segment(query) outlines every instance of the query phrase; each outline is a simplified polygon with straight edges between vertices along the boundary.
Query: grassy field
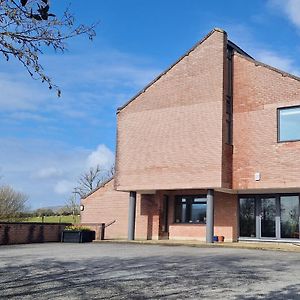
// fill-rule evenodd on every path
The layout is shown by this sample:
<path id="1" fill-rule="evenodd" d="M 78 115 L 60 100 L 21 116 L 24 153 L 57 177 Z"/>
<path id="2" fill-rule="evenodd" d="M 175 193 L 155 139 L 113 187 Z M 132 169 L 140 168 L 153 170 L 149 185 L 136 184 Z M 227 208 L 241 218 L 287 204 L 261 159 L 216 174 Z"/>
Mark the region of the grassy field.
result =
<path id="1" fill-rule="evenodd" d="M 72 217 L 74 216 L 68 215 L 70 216 L 45 216 L 44 219 L 44 221 L 42 217 L 33 217 L 21 220 L 23 221 L 21 222 L 36 222 L 55 223 L 80 223 L 80 215 Z"/>

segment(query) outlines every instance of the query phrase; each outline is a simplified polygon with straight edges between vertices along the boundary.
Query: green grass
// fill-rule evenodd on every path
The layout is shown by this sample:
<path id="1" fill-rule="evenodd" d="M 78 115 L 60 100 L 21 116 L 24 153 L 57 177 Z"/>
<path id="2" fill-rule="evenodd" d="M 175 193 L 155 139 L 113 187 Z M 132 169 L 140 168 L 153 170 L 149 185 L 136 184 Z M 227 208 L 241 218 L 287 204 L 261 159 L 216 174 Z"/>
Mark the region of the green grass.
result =
<path id="1" fill-rule="evenodd" d="M 76 224 L 80 223 L 80 216 L 74 216 L 68 215 L 70 216 L 45 216 L 43 221 L 42 217 L 34 217 L 28 218 L 21 220 L 24 222 L 36 222 L 55 223 L 76 223 Z"/>

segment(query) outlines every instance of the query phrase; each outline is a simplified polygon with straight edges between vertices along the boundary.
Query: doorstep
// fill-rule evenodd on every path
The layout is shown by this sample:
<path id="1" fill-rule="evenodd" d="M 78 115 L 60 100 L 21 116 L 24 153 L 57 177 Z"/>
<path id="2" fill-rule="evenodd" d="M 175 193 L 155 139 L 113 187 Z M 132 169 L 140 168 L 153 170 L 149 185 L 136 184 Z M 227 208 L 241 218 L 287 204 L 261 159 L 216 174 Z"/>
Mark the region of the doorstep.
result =
<path id="1" fill-rule="evenodd" d="M 94 240 L 93 243 L 120 243 L 135 244 L 152 245 L 175 246 L 186 246 L 202 248 L 210 248 L 212 247 L 246 249 L 263 250 L 295 252 L 300 252 L 300 243 L 282 243 L 277 241 L 267 242 L 248 241 L 230 242 L 221 242 L 209 244 L 208 243 L 192 240 L 186 240 L 182 241 L 174 240 L 133 240 L 133 241 L 118 239 L 113 239 L 109 240 Z"/>
<path id="2" fill-rule="evenodd" d="M 252 242 L 275 243 L 283 243 L 296 244 L 300 244 L 300 239 L 281 239 L 267 238 L 263 238 L 257 239 L 259 238 L 239 238 L 239 242 Z"/>

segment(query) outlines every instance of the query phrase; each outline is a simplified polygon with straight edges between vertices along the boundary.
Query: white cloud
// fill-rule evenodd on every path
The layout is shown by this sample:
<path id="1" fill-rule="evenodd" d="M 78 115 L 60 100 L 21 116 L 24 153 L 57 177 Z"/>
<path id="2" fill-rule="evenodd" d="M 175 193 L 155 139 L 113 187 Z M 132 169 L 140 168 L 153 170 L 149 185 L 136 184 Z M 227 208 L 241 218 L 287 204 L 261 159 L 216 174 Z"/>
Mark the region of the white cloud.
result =
<path id="1" fill-rule="evenodd" d="M 293 74 L 298 75 L 300 74 L 299 70 L 296 67 L 296 62 L 291 58 L 282 55 L 272 51 L 266 50 L 257 50 L 256 56 L 257 60 L 279 69 Z"/>
<path id="2" fill-rule="evenodd" d="M 70 194 L 75 186 L 80 175 L 88 169 L 88 163 L 101 163 L 106 166 L 113 162 L 113 152 L 106 146 L 102 144 L 93 149 L 81 148 L 55 141 L 35 139 L 22 139 L 0 138 L 0 166 L 1 184 L 10 184 L 15 188 L 29 195 L 29 203 L 33 208 L 42 206 L 57 205 L 63 204 Z"/>
<path id="3" fill-rule="evenodd" d="M 10 114 L 6 115 L 11 119 L 21 121 L 25 121 L 27 120 L 32 121 L 43 122 L 47 122 L 52 120 L 51 118 L 42 116 L 41 114 L 28 112 L 22 111 L 18 112 L 14 112 Z"/>
<path id="4" fill-rule="evenodd" d="M 126 102 L 128 98 L 159 74 L 160 70 L 153 67 L 153 64 L 149 65 L 149 60 L 145 58 L 138 59 L 132 56 L 113 50 L 108 50 L 84 55 L 47 55 L 41 56 L 46 72 L 52 76 L 55 83 L 61 87 L 62 91 L 62 99 L 57 99 L 55 91 L 49 91 L 46 85 L 38 81 L 32 80 L 26 72 L 26 70 L 21 68 L 15 61 L 5 62 L 0 61 L 0 87 L 1 91 L 0 104 L 0 108 L 1 112 L 8 112 L 12 113 L 5 118 L 20 119 L 29 119 L 37 121 L 40 113 L 52 113 L 74 119 L 80 118 L 93 121 L 93 118 L 86 117 L 91 113 L 109 105 L 115 108 L 121 103 Z M 29 115 L 28 112 L 35 112 L 35 115 Z"/>
<path id="5" fill-rule="evenodd" d="M 46 71 L 62 89 L 62 98 L 58 99 L 54 91 L 49 91 L 46 85 L 31 79 L 24 69 L 14 60 L 8 62 L 0 61 L 0 87 L 1 91 L 0 104 L 0 132 L 0 164 L 2 179 L 0 183 L 7 183 L 24 192 L 30 196 L 30 202 L 34 207 L 54 204 L 63 202 L 76 184 L 79 176 L 88 169 L 98 164 L 103 168 L 109 169 L 114 162 L 114 152 L 103 144 L 95 147 L 98 137 L 102 135 L 108 140 L 114 140 L 115 116 L 116 107 L 127 101 L 129 97 L 139 90 L 160 72 L 148 58 L 139 58 L 111 49 L 102 48 L 96 52 L 58 55 L 42 55 L 41 59 Z M 113 134 L 110 138 L 104 135 Z"/>
<path id="6" fill-rule="evenodd" d="M 0 72 L 0 88 L 1 92 L 0 103 L 0 107 L 1 111 L 18 111 L 22 110 L 31 111 L 36 110 L 42 103 L 47 101 L 49 97 L 49 91 L 43 89 L 43 87 L 38 86 L 36 82 L 32 82 L 27 79 L 25 74 L 14 73 L 14 76 L 10 75 L 12 73 L 8 73 Z"/>
<path id="7" fill-rule="evenodd" d="M 33 207 L 45 206 L 62 204 L 72 191 L 77 182 L 79 176 L 89 168 L 98 164 L 105 168 L 109 169 L 114 161 L 114 152 L 103 144 L 96 146 L 97 139 L 103 135 L 109 141 L 115 139 L 115 109 L 157 75 L 161 71 L 150 64 L 149 58 L 138 58 L 111 49 L 101 50 L 91 54 L 87 53 L 75 55 L 45 55 L 40 58 L 45 64 L 45 70 L 62 89 L 62 98 L 58 99 L 54 91 L 49 91 L 46 85 L 31 79 L 24 69 L 12 60 L 8 63 L 0 60 L 0 87 L 1 91 L 0 104 L 0 133 L 0 176 L 3 175 L 0 184 L 4 183 L 11 184 L 17 189 L 29 195 L 30 203 Z"/>
<path id="8" fill-rule="evenodd" d="M 50 178 L 54 178 L 62 176 L 63 173 L 62 170 L 59 169 L 55 167 L 47 167 L 39 170 L 36 175 L 33 176 L 36 178 L 45 179 Z"/>
<path id="9" fill-rule="evenodd" d="M 300 1 L 298 0 L 269 0 L 269 5 L 273 8 L 277 9 L 278 11 L 283 12 L 285 16 L 289 19 L 289 21 L 299 28 L 300 28 Z"/>
<path id="10" fill-rule="evenodd" d="M 74 187 L 74 181 L 68 180 L 60 180 L 55 184 L 54 189 L 55 192 L 60 195 L 65 195 L 70 194 Z"/>
<path id="11" fill-rule="evenodd" d="M 106 169 L 108 169 L 113 165 L 115 157 L 113 152 L 108 148 L 104 145 L 102 144 L 98 146 L 97 149 L 90 154 L 87 159 L 87 167 L 89 168 L 94 167 L 98 165 L 103 168 Z"/>

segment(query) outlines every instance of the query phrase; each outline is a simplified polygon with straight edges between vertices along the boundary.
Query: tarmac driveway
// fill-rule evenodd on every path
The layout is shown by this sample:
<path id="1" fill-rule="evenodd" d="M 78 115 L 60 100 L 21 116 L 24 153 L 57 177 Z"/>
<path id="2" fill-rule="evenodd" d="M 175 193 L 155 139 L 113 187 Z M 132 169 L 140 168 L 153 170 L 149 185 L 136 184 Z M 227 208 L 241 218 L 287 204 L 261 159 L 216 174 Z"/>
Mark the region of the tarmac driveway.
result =
<path id="1" fill-rule="evenodd" d="M 164 246 L 148 245 L 99 243 L 85 244 L 67 244 L 50 243 L 40 244 L 5 246 L 0 246 L 0 299 L 159 299 L 183 299 L 187 298 L 196 299 L 300 299 L 300 253 L 220 248 L 197 248 L 181 246 Z"/>

